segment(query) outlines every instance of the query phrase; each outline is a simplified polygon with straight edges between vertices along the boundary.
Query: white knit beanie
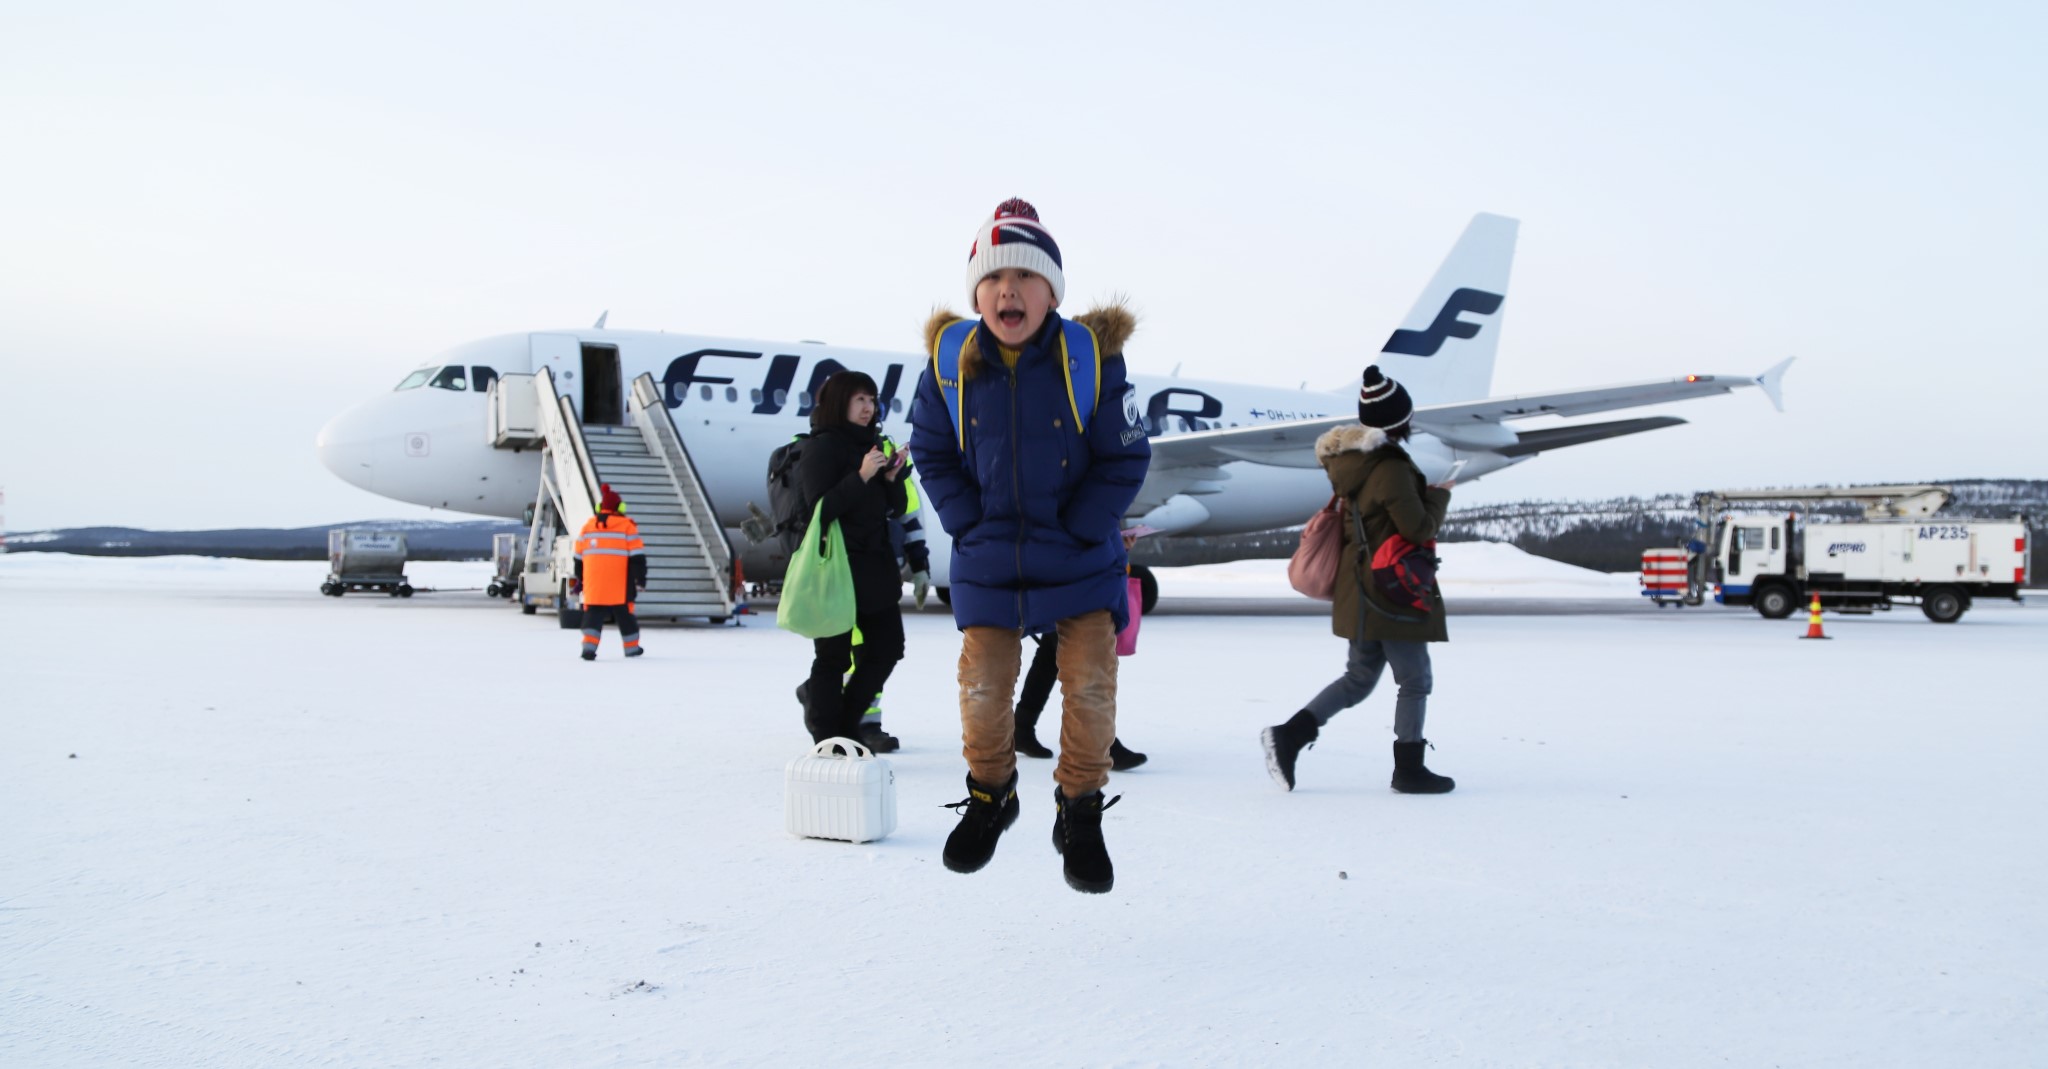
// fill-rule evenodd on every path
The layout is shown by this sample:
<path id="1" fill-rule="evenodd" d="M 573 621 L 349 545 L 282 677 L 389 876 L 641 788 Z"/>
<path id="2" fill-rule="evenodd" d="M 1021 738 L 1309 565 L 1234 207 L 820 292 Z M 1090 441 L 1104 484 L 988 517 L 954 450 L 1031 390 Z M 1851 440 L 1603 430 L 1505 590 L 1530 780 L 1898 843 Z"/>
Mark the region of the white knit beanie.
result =
<path id="1" fill-rule="evenodd" d="M 1036 209 L 1023 199 L 1013 198 L 1001 203 L 977 231 L 970 252 L 966 280 L 969 304 L 973 305 L 979 281 L 1005 268 L 1022 268 L 1045 277 L 1050 284 L 1055 307 L 1063 301 L 1064 281 L 1060 252 L 1051 235 L 1040 222 Z"/>

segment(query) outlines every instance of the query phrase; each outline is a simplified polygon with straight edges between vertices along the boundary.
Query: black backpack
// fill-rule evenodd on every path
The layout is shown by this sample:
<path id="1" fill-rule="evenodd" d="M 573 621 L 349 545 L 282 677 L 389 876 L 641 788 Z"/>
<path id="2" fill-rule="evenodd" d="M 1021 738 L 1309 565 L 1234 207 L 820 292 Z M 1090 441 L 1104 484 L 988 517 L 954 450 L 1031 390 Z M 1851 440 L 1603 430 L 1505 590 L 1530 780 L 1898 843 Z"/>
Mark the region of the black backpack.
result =
<path id="1" fill-rule="evenodd" d="M 799 435 L 790 442 L 774 449 L 770 454 L 767 481 L 771 513 L 775 524 L 772 535 L 785 554 L 794 554 L 800 545 L 811 515 L 797 482 L 797 473 L 807 435 Z"/>

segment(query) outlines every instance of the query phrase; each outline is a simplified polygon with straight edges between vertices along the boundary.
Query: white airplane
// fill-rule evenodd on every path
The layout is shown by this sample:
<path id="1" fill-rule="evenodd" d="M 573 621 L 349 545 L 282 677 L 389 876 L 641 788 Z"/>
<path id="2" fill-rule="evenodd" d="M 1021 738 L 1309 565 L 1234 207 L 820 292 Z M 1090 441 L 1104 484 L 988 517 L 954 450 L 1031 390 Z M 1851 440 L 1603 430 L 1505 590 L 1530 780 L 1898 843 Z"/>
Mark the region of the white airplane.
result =
<path id="1" fill-rule="evenodd" d="M 535 500 L 541 472 L 538 453 L 494 448 L 487 433 L 486 391 L 500 374 L 548 369 L 587 425 L 625 423 L 624 387 L 644 372 L 655 377 L 719 516 L 752 578 L 775 578 L 783 563 L 737 534 L 751 502 L 766 505 L 765 473 L 769 452 L 807 429 L 812 399 L 825 379 L 842 368 L 865 371 L 880 385 L 884 430 L 900 443 L 909 440 L 908 407 L 928 358 L 919 354 L 604 328 L 604 316 L 592 328 L 498 335 L 454 348 L 412 371 L 394 388 L 335 417 L 318 435 L 316 447 L 324 466 L 357 487 L 397 500 L 480 515 L 519 518 Z M 1519 431 L 1507 424 L 1535 416 L 1578 416 L 1719 394 L 1755 385 L 1782 411 L 1781 380 L 1790 358 L 1757 376 L 1699 375 L 1548 393 L 1488 397 L 1518 225 L 1508 217 L 1479 213 L 1376 359 L 1383 371 L 1406 386 L 1417 405 L 1409 451 L 1430 481 L 1470 481 L 1551 450 L 1681 424 L 1675 416 L 1655 416 Z M 1355 421 L 1356 373 L 1337 389 L 1324 391 L 1189 380 L 1137 372 L 1128 375 L 1142 401 L 1153 454 L 1147 479 L 1126 521 L 1152 528 L 1158 538 L 1263 531 L 1302 523 L 1328 496 L 1328 485 L 1313 455 L 1313 443 L 1326 429 Z M 936 586 L 947 585 L 948 544 L 937 523 L 927 523 Z"/>

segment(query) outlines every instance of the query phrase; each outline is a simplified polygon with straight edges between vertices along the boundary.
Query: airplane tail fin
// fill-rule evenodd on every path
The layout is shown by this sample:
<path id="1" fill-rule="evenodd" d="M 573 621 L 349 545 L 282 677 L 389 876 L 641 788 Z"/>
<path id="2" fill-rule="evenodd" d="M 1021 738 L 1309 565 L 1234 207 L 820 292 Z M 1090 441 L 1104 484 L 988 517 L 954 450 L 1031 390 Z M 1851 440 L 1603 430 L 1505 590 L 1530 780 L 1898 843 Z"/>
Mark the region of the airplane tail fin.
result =
<path id="1" fill-rule="evenodd" d="M 1484 399 L 1489 393 L 1519 223 L 1515 219 L 1487 213 L 1476 214 L 1406 318 L 1385 344 L 1376 361 L 1384 373 L 1405 385 L 1418 405 Z"/>

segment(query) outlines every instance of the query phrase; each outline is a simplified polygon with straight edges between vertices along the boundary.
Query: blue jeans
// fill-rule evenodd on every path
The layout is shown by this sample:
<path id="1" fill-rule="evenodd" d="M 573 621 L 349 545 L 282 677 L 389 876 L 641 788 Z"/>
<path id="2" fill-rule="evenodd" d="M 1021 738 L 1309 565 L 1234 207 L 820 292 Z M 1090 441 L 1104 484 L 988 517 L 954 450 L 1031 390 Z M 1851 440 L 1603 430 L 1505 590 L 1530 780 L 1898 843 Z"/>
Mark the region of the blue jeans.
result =
<path id="1" fill-rule="evenodd" d="M 1434 685 L 1427 642 L 1412 640 L 1396 641 L 1372 640 L 1361 637 L 1351 640 L 1345 673 L 1312 698 L 1304 708 L 1316 718 L 1319 726 L 1325 724 L 1338 712 L 1364 701 L 1375 688 L 1384 668 L 1391 666 L 1398 689 L 1395 708 L 1395 731 L 1398 742 L 1421 742 L 1427 699 Z"/>

